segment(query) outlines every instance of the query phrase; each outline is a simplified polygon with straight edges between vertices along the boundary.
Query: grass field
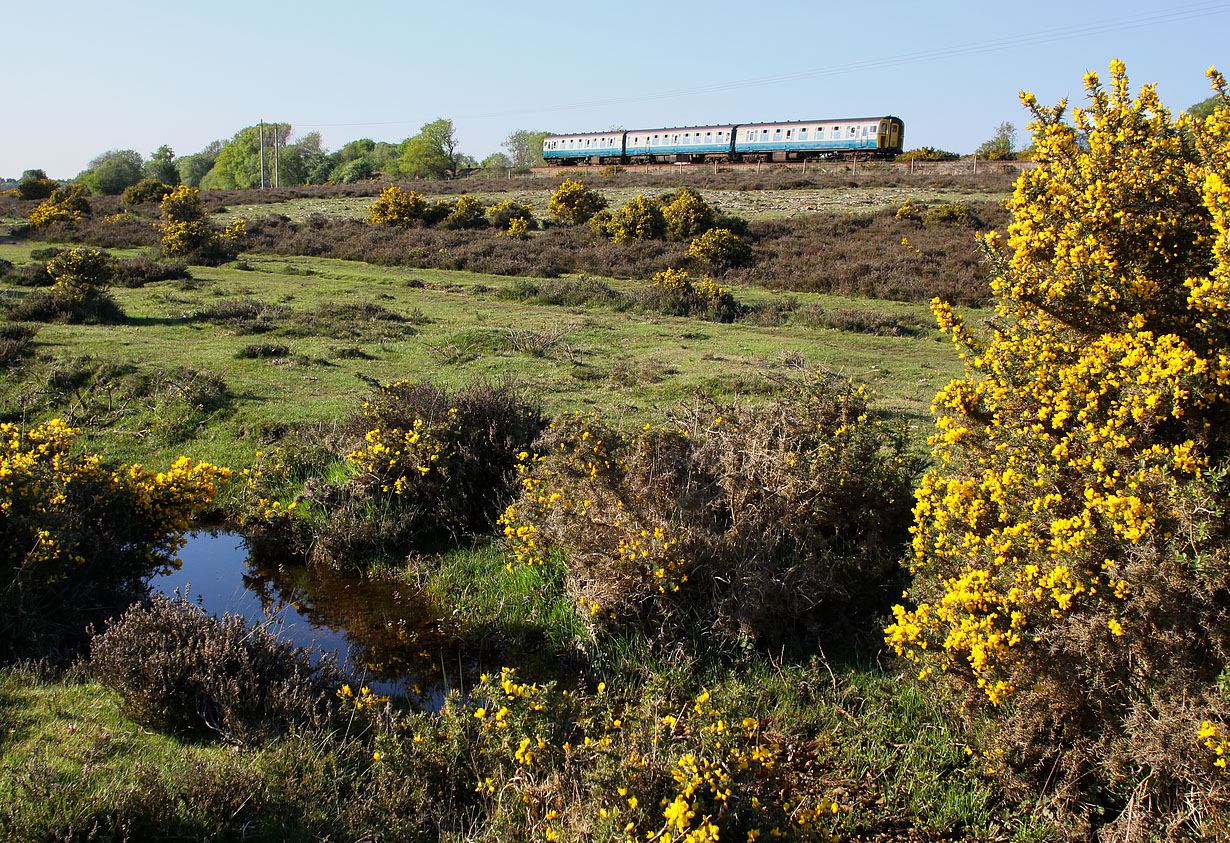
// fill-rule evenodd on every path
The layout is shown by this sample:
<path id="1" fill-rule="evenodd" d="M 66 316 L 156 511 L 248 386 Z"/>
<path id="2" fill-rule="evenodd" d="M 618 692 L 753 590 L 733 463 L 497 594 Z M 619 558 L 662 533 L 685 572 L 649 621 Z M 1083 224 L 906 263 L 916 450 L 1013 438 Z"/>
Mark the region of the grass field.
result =
<path id="1" fill-rule="evenodd" d="M 410 377 L 452 386 L 478 379 L 511 379 L 540 398 L 551 411 L 591 408 L 633 424 L 659 420 L 671 405 L 701 393 L 718 397 L 772 391 L 772 378 L 793 371 L 823 368 L 875 387 L 883 412 L 902 415 L 922 436 L 934 392 L 962 370 L 953 349 L 936 331 L 924 330 L 915 335 L 881 336 L 795 324 L 763 326 L 741 322 L 726 324 L 605 309 L 537 306 L 500 298 L 513 279 L 456 272 L 371 267 L 365 264 L 318 258 L 276 259 L 248 255 L 243 267 L 193 268 L 193 279 L 113 291 L 126 317 L 120 325 L 46 325 L 39 328 L 32 378 L 75 357 L 129 363 L 141 370 L 188 368 L 219 374 L 236 397 L 229 419 L 221 429 L 208 429 L 194 444 L 197 458 L 245 462 L 234 441 L 266 425 L 321 421 L 353 413 L 361 376 L 387 382 Z M 926 306 L 797 293 L 797 306 L 825 312 L 865 312 L 924 326 L 930 319 Z M 142 431 L 119 426 L 95 433 L 91 445 L 106 453 L 154 463 L 173 454 L 141 454 Z M 238 301 L 259 303 L 277 312 L 258 325 L 207 322 L 209 308 Z M 736 287 L 733 294 L 744 304 L 770 305 L 782 295 L 754 287 Z M 11 377 L 4 392 L 9 415 L 34 386 Z M 257 343 L 286 347 L 271 357 L 240 358 L 240 352 Z M 381 307 L 397 318 L 364 320 L 343 307 Z M 28 257 L 30 246 L 0 246 L 0 257 L 18 264 Z M 647 282 L 606 280 L 615 289 L 630 290 Z M 335 309 L 339 316 L 302 324 L 323 310 Z"/>

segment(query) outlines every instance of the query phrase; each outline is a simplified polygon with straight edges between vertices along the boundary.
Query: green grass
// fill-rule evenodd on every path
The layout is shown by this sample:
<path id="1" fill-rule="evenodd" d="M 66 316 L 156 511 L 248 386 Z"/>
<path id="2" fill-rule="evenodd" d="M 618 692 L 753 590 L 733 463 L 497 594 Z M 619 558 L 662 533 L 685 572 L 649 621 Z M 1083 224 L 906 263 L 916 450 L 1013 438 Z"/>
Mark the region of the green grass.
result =
<path id="1" fill-rule="evenodd" d="M 48 370 L 82 359 L 128 363 L 140 372 L 189 368 L 221 376 L 233 396 L 231 406 L 188 437 L 169 443 L 156 434 L 176 421 L 148 408 L 105 428 L 86 431 L 89 445 L 108 455 L 157 465 L 181 453 L 242 468 L 260 445 L 261 432 L 275 426 L 336 419 L 356 412 L 367 388 L 360 378 L 429 380 L 450 388 L 476 380 L 511 378 L 545 403 L 548 412 L 590 408 L 631 425 L 660 420 L 670 407 L 699 393 L 726 396 L 771 390 L 771 379 L 797 369 L 822 367 L 875 387 L 882 411 L 903 416 L 922 436 L 934 393 L 962 370 L 951 345 L 934 333 L 913 337 L 878 336 L 796 325 L 770 327 L 741 322 L 728 325 L 607 309 L 540 306 L 502 299 L 499 293 L 517 280 L 462 272 L 373 267 L 360 263 L 318 258 L 273 259 L 248 256 L 237 266 L 192 267 L 192 282 L 159 282 L 142 288 L 113 290 L 127 318 L 119 325 L 40 324 L 34 360 L 0 387 L 5 412 L 12 418 L 43 391 Z M 200 315 L 220 303 L 246 299 L 285 310 L 261 333 L 246 333 L 242 326 L 205 322 Z M 813 304 L 827 311 L 854 309 L 894 314 L 924 322 L 931 318 L 925 306 L 804 294 L 792 296 L 800 307 Z M 320 307 L 377 305 L 403 317 L 401 323 L 316 319 Z M 43 415 L 71 413 L 88 416 L 76 395 L 41 402 Z M 757 287 L 735 287 L 734 295 L 746 304 L 771 304 L 780 295 Z M 286 357 L 240 357 L 254 342 L 288 345 Z M 0 245 L 0 256 L 18 263 L 28 258 L 29 246 Z M 547 347 L 541 354 L 516 350 L 528 337 Z M 607 280 L 615 289 L 630 290 L 646 281 Z"/>

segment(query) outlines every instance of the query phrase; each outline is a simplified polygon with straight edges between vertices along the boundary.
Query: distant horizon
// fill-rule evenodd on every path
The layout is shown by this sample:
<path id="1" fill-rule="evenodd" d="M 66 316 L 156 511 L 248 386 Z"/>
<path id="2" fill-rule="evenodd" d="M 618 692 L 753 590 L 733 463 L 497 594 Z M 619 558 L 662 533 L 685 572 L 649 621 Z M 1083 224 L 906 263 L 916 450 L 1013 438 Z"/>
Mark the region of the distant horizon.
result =
<path id="1" fill-rule="evenodd" d="M 457 11 L 360 0 L 345 9 L 308 0 L 291 10 L 220 0 L 203 11 L 140 0 L 106 5 L 67 0 L 5 12 L 11 31 L 29 34 L 8 46 L 9 67 L 33 69 L 6 94 L 7 129 L 0 137 L 0 177 L 16 179 L 27 169 L 43 169 L 52 179 L 74 179 L 94 157 L 111 150 L 133 149 L 145 157 L 164 144 L 185 157 L 262 120 L 292 124 L 292 142 L 315 130 L 329 151 L 361 138 L 396 144 L 438 117 L 454 120 L 460 151 L 482 161 L 513 131 L 602 132 L 613 126 L 675 126 L 892 115 L 905 121 L 907 149 L 928 146 L 969 155 L 1007 121 L 1015 125 L 1020 146 L 1028 145 L 1027 115 L 1017 93 L 1031 90 L 1042 104 L 1083 102 L 1082 76 L 1091 70 L 1106 78 L 1111 59 L 1124 60 L 1133 89 L 1156 82 L 1162 102 L 1177 114 L 1213 94 L 1204 72 L 1213 65 L 1230 74 L 1230 54 L 1224 38 L 1230 2 L 1190 2 L 1164 9 L 1141 2 L 1073 4 L 1042 0 L 1006 25 L 997 15 L 971 14 L 966 3 L 883 4 L 873 20 L 857 8 L 817 11 L 813 3 L 786 0 L 770 15 L 749 15 L 746 4 L 685 0 L 650 17 L 614 17 L 594 26 L 544 18 L 505 4 L 478 0 Z"/>

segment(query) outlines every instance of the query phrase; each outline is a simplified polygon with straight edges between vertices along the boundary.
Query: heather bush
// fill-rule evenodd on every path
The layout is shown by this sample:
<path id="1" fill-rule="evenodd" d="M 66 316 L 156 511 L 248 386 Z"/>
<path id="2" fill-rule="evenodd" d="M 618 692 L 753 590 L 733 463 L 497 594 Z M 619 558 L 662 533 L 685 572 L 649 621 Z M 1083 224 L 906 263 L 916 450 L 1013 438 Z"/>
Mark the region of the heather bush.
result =
<path id="1" fill-rule="evenodd" d="M 213 501 L 217 485 L 229 476 L 228 470 L 182 458 L 165 472 L 152 472 L 140 466 L 107 466 L 99 456 L 78 453 L 73 444 L 79 432 L 58 420 L 34 427 L 0 424 L 0 572 L 0 657 L 53 657 L 77 646 L 87 624 L 125 606 L 142 591 L 147 577 L 172 563 L 190 519 Z"/>
<path id="2" fill-rule="evenodd" d="M 941 326 L 961 348 L 969 369 L 935 398 L 934 469 L 923 478 L 915 509 L 911 602 L 897 607 L 887 640 L 928 678 L 950 682 L 997 723 L 987 750 L 996 766 L 1030 777 L 1065 809 L 1102 828 L 1103 839 L 1189 834 L 1211 806 L 1226 803 L 1222 756 L 1230 709 L 1225 683 L 1230 665 L 1230 534 L 1227 527 L 1230 336 L 1230 191 L 1221 176 L 1230 161 L 1230 106 L 1223 79 L 1213 71 L 1218 105 L 1208 120 L 1172 119 L 1149 85 L 1132 98 L 1122 62 L 1114 61 L 1109 91 L 1092 72 L 1085 77 L 1089 104 L 1065 121 L 1065 105 L 1045 109 L 1026 93 L 1039 167 L 1021 175 L 1011 201 L 1007 237 L 992 233 L 984 239 L 997 303 L 994 331 L 978 337 L 945 302 L 933 305 Z"/>
<path id="3" fill-rule="evenodd" d="M 114 284 L 129 288 L 139 288 L 151 283 L 170 280 L 186 280 L 192 277 L 183 261 L 178 260 L 166 261 L 156 261 L 144 256 L 119 260 L 115 269 Z"/>
<path id="4" fill-rule="evenodd" d="M 296 730 L 343 730 L 349 721 L 337 693 L 344 681 L 330 660 L 314 662 L 313 653 L 285 642 L 263 626 L 250 626 L 239 616 L 213 617 L 187 600 L 153 595 L 147 604 L 134 606 L 91 639 L 89 669 L 95 678 L 118 693 L 130 716 L 143 724 L 168 729 L 182 735 L 217 737 L 234 744 L 258 745 Z"/>
<path id="5" fill-rule="evenodd" d="M 548 207 L 548 214 L 551 219 L 564 225 L 579 225 L 587 222 L 593 215 L 606 207 L 607 201 L 602 194 L 573 179 L 565 179 L 551 197 Z"/>
<path id="6" fill-rule="evenodd" d="M 290 346 L 278 343 L 252 343 L 243 347 L 236 352 L 235 356 L 240 359 L 267 359 L 287 357 L 290 353 Z"/>
<path id="7" fill-rule="evenodd" d="M 25 358 L 33 353 L 33 340 L 38 331 L 34 328 L 25 324 L 10 322 L 0 323 L 0 369 L 6 369 L 13 368 Z"/>
<path id="8" fill-rule="evenodd" d="M 819 374 L 809 381 L 794 384 L 784 396 L 760 406 L 742 402 L 679 411 L 669 424 L 632 433 L 621 432 L 594 416 L 567 414 L 556 420 L 531 452 L 521 455 L 522 494 L 502 515 L 503 530 L 520 564 L 542 565 L 561 555 L 567 582 L 585 617 L 599 629 L 634 624 L 654 637 L 686 639 L 695 629 L 711 629 L 729 641 L 744 639 L 762 646 L 806 648 L 825 630 L 856 627 L 888 599 L 908 533 L 910 489 L 921 462 L 909 452 L 905 431 L 867 417 L 865 390 Z"/>
<path id="9" fill-rule="evenodd" d="M 10 264 L 10 268 L 2 279 L 12 285 L 23 287 L 49 287 L 55 283 L 55 279 L 49 273 L 45 262 L 32 262 L 13 268 Z"/>
<path id="10" fill-rule="evenodd" d="M 488 530 L 510 494 L 517 454 L 531 443 L 543 425 L 540 411 L 507 385 L 475 385 L 451 393 L 427 383 L 404 381 L 382 386 L 364 405 L 363 417 L 352 422 L 343 434 L 332 435 L 328 440 L 262 455 L 252 472 L 244 506 L 247 522 L 266 530 L 283 533 L 319 562 L 363 565 L 382 555 L 406 552 L 429 543 Z"/>

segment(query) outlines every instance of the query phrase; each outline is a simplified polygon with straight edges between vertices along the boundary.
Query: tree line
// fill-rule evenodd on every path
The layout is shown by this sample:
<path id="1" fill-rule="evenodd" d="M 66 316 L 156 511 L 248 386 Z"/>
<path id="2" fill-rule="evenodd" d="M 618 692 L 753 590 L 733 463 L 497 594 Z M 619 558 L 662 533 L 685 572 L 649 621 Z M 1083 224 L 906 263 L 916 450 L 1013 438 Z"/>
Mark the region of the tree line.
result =
<path id="1" fill-rule="evenodd" d="M 116 195 L 145 178 L 165 184 L 215 189 L 242 189 L 272 185 L 289 186 L 330 183 L 345 184 L 368 180 L 379 172 L 390 178 L 433 179 L 452 177 L 462 170 L 480 168 L 498 170 L 542 165 L 542 140 L 549 132 L 521 129 L 509 133 L 500 150 L 479 161 L 460 151 L 453 120 L 440 118 L 423 125 L 418 133 L 399 142 L 380 142 L 365 138 L 354 140 L 331 152 L 324 148 L 319 132 L 309 132 L 297 138 L 290 123 L 273 122 L 244 127 L 228 140 L 215 140 L 195 154 L 177 156 L 169 145 L 162 145 L 146 158 L 133 149 L 109 150 L 95 157 L 73 180 L 94 194 Z M 42 171 L 26 170 L 20 183 L 47 179 Z"/>

